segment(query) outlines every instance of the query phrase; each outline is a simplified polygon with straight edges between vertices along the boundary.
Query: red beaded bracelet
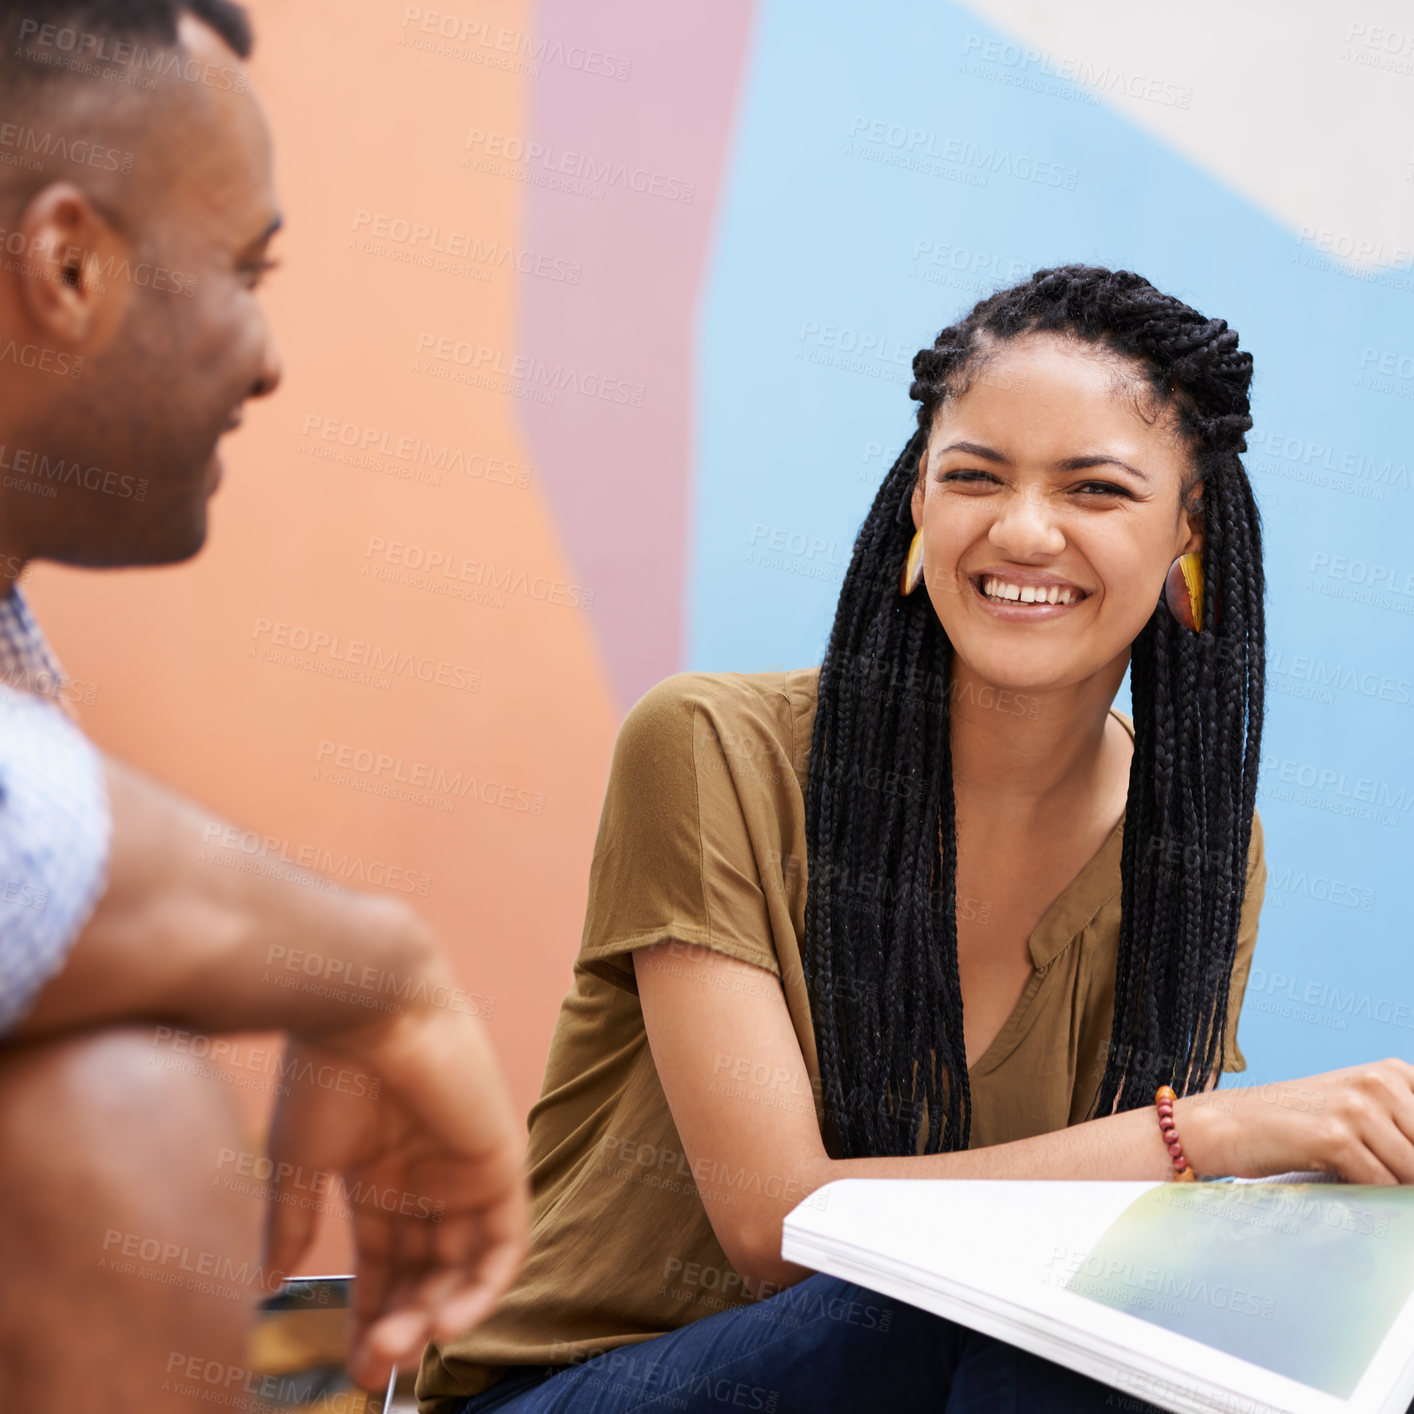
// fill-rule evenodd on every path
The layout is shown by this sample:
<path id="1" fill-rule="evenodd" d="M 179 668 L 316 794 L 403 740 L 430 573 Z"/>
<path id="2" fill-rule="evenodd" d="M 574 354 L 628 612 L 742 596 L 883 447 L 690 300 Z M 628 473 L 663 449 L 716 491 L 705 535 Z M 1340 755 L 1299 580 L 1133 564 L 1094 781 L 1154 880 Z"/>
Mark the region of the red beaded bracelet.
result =
<path id="1" fill-rule="evenodd" d="M 1196 1181 L 1196 1174 L 1184 1155 L 1173 1116 L 1173 1105 L 1177 1095 L 1169 1085 L 1162 1085 L 1156 1092 L 1155 1098 L 1161 1131 L 1170 1155 L 1173 1169 L 1172 1177 L 1179 1181 L 1189 1182 Z"/>

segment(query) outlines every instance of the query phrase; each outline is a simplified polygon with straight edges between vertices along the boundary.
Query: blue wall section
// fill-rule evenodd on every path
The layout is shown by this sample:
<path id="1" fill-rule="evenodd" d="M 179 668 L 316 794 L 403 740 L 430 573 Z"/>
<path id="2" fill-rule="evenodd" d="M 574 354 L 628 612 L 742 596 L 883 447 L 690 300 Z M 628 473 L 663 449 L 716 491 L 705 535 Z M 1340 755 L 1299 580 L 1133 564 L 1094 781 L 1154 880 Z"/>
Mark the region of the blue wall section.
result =
<path id="1" fill-rule="evenodd" d="M 1334 265 L 1289 231 L 1071 84 L 1044 79 L 1044 92 L 1017 86 L 1005 39 L 956 5 L 894 3 L 861 22 L 854 8 L 769 0 L 762 4 L 715 255 L 700 311 L 697 500 L 688 589 L 690 667 L 746 671 L 819 662 L 853 539 L 880 480 L 914 426 L 907 390 L 911 354 L 984 294 L 1041 266 L 1077 261 L 1129 268 L 1236 328 L 1256 361 L 1252 449 L 1245 459 L 1265 517 L 1271 668 L 1261 799 L 1271 877 L 1240 1032 L 1251 1082 L 1303 1075 L 1386 1055 L 1414 1056 L 1414 952 L 1406 927 L 1414 892 L 1414 498 L 1409 465 L 1414 444 L 1414 279 L 1407 270 L 1365 280 Z"/>

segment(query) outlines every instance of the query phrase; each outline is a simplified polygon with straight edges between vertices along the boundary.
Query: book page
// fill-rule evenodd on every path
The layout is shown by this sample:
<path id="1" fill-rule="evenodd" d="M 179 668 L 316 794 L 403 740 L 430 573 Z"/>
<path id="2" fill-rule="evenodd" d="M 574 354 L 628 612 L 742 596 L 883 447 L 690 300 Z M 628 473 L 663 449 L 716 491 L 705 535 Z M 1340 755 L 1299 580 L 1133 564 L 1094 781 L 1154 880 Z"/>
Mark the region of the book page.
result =
<path id="1" fill-rule="evenodd" d="M 1140 1195 L 1120 1214 L 1065 1283 L 1070 1291 L 1343 1399 L 1350 1396 L 1395 1319 L 1414 1292 L 1414 1266 L 1407 1257 L 1414 1245 L 1414 1190 L 1376 1186 L 1164 1184 Z"/>

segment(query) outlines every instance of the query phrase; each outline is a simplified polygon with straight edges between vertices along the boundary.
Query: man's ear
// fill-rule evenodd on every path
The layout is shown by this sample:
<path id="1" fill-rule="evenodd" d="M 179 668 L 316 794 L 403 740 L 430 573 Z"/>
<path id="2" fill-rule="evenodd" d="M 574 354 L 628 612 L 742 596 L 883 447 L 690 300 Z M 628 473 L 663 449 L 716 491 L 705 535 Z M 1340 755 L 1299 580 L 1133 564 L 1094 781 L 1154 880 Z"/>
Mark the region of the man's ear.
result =
<path id="1" fill-rule="evenodd" d="M 921 529 L 921 521 L 924 502 L 927 454 L 926 447 L 919 459 L 918 475 L 916 480 L 911 499 L 911 511 L 915 530 Z"/>
<path id="2" fill-rule="evenodd" d="M 24 267 L 18 276 L 23 303 L 36 328 L 58 343 L 74 348 L 106 342 L 106 335 L 119 324 L 133 288 L 130 276 L 131 264 L 128 241 L 97 211 L 81 188 L 70 182 L 56 182 L 36 193 L 24 209 L 18 229 L 24 235 Z"/>

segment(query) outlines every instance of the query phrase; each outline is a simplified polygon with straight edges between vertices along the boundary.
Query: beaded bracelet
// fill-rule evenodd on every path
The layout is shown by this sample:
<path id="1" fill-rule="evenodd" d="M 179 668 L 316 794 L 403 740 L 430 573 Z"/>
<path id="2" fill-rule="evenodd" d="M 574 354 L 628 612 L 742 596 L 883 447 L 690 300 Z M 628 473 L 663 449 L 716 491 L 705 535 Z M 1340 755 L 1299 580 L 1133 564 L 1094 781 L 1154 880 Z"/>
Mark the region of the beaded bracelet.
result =
<path id="1" fill-rule="evenodd" d="M 1170 1155 L 1173 1169 L 1172 1177 L 1178 1181 L 1191 1182 L 1196 1181 L 1196 1175 L 1183 1152 L 1173 1116 L 1173 1105 L 1177 1095 L 1169 1085 L 1162 1085 L 1156 1092 L 1155 1099 L 1161 1131 Z"/>

